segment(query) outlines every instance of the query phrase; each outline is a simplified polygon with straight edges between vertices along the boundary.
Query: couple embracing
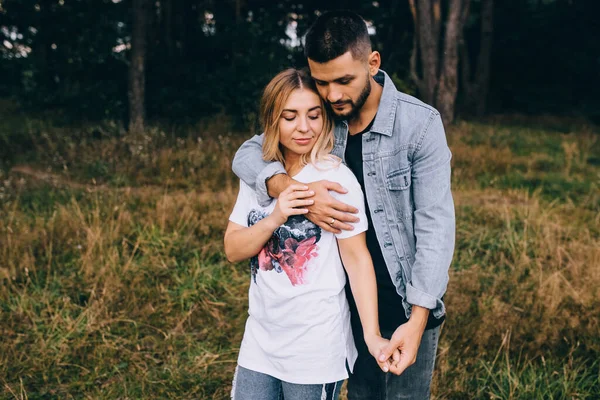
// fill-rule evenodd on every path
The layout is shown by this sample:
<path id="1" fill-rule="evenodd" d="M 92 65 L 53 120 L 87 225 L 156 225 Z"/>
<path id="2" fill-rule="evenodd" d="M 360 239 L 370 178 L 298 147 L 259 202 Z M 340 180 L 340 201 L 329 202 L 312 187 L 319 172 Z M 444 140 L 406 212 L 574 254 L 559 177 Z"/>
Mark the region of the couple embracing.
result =
<path id="1" fill-rule="evenodd" d="M 249 313 L 232 387 L 232 399 L 287 400 L 337 399 L 343 380 L 348 379 L 348 399 L 428 399 L 441 325 L 446 315 L 443 301 L 454 244 L 455 219 L 450 184 L 450 154 L 439 112 L 409 95 L 398 92 L 389 76 L 380 69 L 380 54 L 372 49 L 366 25 L 361 17 L 349 11 L 335 11 L 321 15 L 306 35 L 305 49 L 310 71 L 288 69 L 275 76 L 263 91 L 260 112 L 264 133 L 245 142 L 236 154 L 232 167 L 240 179 L 240 191 L 225 234 L 225 251 L 230 262 L 250 259 Z"/>

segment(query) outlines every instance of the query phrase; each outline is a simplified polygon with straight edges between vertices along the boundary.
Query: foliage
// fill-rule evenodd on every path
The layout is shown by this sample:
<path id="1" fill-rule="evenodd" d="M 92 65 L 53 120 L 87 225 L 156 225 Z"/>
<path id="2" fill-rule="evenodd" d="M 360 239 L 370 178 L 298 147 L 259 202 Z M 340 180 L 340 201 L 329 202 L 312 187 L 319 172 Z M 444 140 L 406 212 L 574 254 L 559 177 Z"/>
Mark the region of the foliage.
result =
<path id="1" fill-rule="evenodd" d="M 150 21 L 148 44 L 146 105 L 150 119 L 193 123 L 204 117 L 223 112 L 235 116 L 239 127 L 255 123 L 256 105 L 260 92 L 269 78 L 284 67 L 306 65 L 300 43 L 293 44 L 287 30 L 296 28 L 298 38 L 304 34 L 317 15 L 328 9 L 347 8 L 357 11 L 372 24 L 374 48 L 382 52 L 384 69 L 401 82 L 409 82 L 409 60 L 412 49 L 413 26 L 407 2 L 384 0 L 375 2 L 347 1 L 331 1 L 326 4 L 315 0 L 267 2 L 260 0 L 232 1 L 176 0 L 154 1 Z M 83 120 L 127 119 L 127 74 L 131 27 L 131 0 L 3 0 L 0 7 L 0 97 L 14 97 L 27 111 L 51 111 L 62 116 L 67 124 Z M 494 110 L 515 110 L 530 112 L 578 112 L 597 116 L 598 103 L 593 91 L 587 89 L 599 85 L 599 59 L 595 39 L 600 33 L 594 19 L 599 12 L 597 0 L 519 1 L 497 2 L 490 99 Z M 477 55 L 479 2 L 473 0 L 467 39 L 472 55 Z"/>

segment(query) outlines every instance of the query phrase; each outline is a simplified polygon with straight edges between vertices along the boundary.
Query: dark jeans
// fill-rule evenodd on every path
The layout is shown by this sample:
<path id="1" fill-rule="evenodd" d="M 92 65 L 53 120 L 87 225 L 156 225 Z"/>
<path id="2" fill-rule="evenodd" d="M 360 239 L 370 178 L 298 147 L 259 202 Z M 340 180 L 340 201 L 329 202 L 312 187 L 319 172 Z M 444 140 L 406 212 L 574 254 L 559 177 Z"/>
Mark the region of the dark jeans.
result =
<path id="1" fill-rule="evenodd" d="M 282 381 L 269 375 L 247 369 L 238 365 L 235 372 L 232 388 L 232 400 L 239 400 L 337 400 L 343 381 L 335 382 L 324 384 L 295 384 Z"/>
<path id="2" fill-rule="evenodd" d="M 400 376 L 382 372 L 375 360 L 370 354 L 361 335 L 354 336 L 359 355 L 354 367 L 354 371 L 348 381 L 348 400 L 389 400 L 412 399 L 417 400 L 430 399 L 430 388 L 441 326 L 424 331 L 415 364 L 406 369 Z M 393 333 L 392 331 L 382 331 L 382 335 L 389 339 Z"/>

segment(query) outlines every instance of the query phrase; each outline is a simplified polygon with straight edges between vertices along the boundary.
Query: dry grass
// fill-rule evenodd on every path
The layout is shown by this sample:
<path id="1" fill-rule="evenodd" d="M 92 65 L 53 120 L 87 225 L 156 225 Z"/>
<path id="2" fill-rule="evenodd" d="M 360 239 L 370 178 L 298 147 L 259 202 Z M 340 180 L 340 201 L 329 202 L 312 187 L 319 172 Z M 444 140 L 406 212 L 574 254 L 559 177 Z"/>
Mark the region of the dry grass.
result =
<path id="1" fill-rule="evenodd" d="M 248 279 L 246 264 L 230 265 L 222 253 L 222 234 L 238 188 L 230 169 L 231 159 L 243 136 L 229 133 L 225 122 L 199 126 L 185 133 L 154 130 L 139 138 L 124 137 L 112 124 L 70 131 L 34 121 L 28 123 L 37 150 L 12 159 L 21 168 L 0 170 L 0 376 L 0 398 L 22 399 L 87 398 L 226 398 L 246 315 Z M 600 394 L 600 370 L 596 361 L 600 354 L 600 152 L 594 127 L 582 126 L 559 132 L 517 124 L 512 120 L 490 124 L 462 123 L 448 132 L 454 156 L 453 181 L 457 213 L 457 246 L 446 300 L 450 314 L 443 330 L 433 389 L 437 398 L 597 398 Z"/>

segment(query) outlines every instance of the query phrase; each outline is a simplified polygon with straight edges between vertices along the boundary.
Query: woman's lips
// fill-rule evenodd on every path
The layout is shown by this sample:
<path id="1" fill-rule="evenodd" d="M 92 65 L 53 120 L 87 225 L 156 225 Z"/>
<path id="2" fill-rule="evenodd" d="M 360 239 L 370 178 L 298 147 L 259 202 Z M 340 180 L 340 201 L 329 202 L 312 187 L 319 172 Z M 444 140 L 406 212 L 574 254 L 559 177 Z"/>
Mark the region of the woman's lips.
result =
<path id="1" fill-rule="evenodd" d="M 313 138 L 297 138 L 293 140 L 300 145 L 306 145 L 310 143 L 312 139 Z"/>

